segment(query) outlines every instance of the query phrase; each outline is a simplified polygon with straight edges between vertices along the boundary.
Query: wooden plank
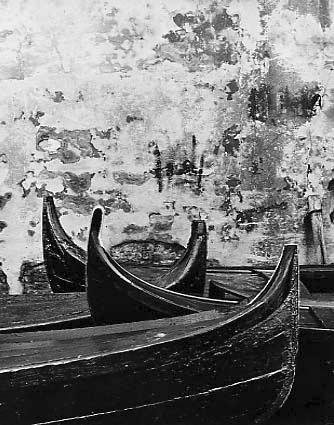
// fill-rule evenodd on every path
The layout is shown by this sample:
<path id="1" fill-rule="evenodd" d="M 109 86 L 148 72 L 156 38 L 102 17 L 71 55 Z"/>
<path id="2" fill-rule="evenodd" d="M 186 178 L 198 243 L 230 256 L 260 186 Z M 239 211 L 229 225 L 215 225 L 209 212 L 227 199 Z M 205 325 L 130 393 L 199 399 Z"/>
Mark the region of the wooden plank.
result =
<path id="1" fill-rule="evenodd" d="M 329 329 L 333 329 L 334 325 L 334 306 L 332 307 L 318 307 L 312 306 L 310 308 L 312 312 L 321 323 L 324 328 Z"/>
<path id="2" fill-rule="evenodd" d="M 328 299 L 324 298 L 318 298 L 318 294 L 316 294 L 316 298 L 310 299 L 301 299 L 299 304 L 303 307 L 307 307 L 324 308 L 330 308 L 334 309 L 334 303 L 333 294 L 331 295 L 333 296 Z"/>

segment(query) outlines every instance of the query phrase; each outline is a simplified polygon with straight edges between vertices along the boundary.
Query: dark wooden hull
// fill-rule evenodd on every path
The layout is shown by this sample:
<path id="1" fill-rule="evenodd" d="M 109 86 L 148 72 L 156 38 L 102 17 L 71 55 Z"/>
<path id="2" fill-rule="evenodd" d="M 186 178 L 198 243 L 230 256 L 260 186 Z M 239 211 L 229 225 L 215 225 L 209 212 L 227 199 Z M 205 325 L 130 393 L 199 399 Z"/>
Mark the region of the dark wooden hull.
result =
<path id="1" fill-rule="evenodd" d="M 334 300 L 332 292 L 324 293 L 320 291 L 316 293 L 309 292 L 300 278 L 300 306 L 299 310 L 300 316 L 299 352 L 297 357 L 295 382 L 290 399 L 290 404 L 304 404 L 322 401 L 331 401 L 334 397 Z M 222 273 L 217 275 L 213 280 L 219 286 L 219 278 L 226 273 L 235 273 L 234 285 L 242 287 L 242 273 L 254 273 L 247 269 L 241 270 L 233 269 L 231 270 L 225 269 Z M 310 266 L 308 271 L 316 272 L 315 277 L 320 280 L 322 272 L 323 274 L 325 269 L 328 277 L 329 266 L 324 268 L 314 266 Z M 225 284 L 220 288 L 222 292 L 216 291 L 216 296 L 225 295 Z M 263 285 L 263 276 L 257 275 L 262 279 L 261 286 Z M 269 276 L 270 272 L 266 270 L 266 275 Z M 314 284 L 314 288 L 320 287 Z M 252 279 L 254 284 L 256 279 Z"/>
<path id="2" fill-rule="evenodd" d="M 48 279 L 53 292 L 78 292 L 85 291 L 85 273 L 86 253 L 83 249 L 76 245 L 70 237 L 64 230 L 60 223 L 52 197 L 48 196 L 43 199 L 42 225 L 43 255 Z"/>
<path id="3" fill-rule="evenodd" d="M 87 256 L 85 251 L 76 245 L 70 237 L 64 230 L 58 218 L 56 209 L 52 197 L 46 197 L 43 201 L 43 251 L 47 274 L 50 285 L 53 292 L 81 292 L 85 291 L 85 267 Z M 193 220 L 191 227 L 191 235 L 189 239 L 187 247 L 181 258 L 170 268 L 162 273 L 156 282 L 160 286 L 181 292 L 202 294 L 204 290 L 207 249 L 207 235 L 205 222 L 202 220 Z"/>
<path id="4" fill-rule="evenodd" d="M 114 424 L 157 423 L 166 425 L 185 424 L 249 424 L 266 420 L 282 406 L 289 394 L 293 383 L 297 345 L 298 312 L 297 270 L 296 257 L 293 257 L 281 277 L 273 280 L 254 302 L 248 304 L 234 313 L 228 315 L 210 312 L 168 319 L 110 326 L 49 332 L 39 332 L 16 335 L 0 335 L 0 422 L 6 424 L 65 423 Z"/>
<path id="5" fill-rule="evenodd" d="M 325 302 L 305 299 L 301 300 L 300 315 L 299 350 L 294 388 L 290 397 L 292 403 L 304 404 L 312 400 L 334 398 L 334 382 L 332 378 L 334 374 L 334 301 L 330 307 L 329 301 Z M 0 317 L 0 333 L 10 333 L 27 332 L 37 330 L 60 329 L 88 326 L 92 324 L 85 293 L 75 294 L 52 294 L 8 296 L 0 298 L 0 306 L 2 313 Z M 329 317 L 326 321 L 324 317 Z"/>
<path id="6" fill-rule="evenodd" d="M 87 286 L 87 297 L 92 317 L 97 324 L 105 324 L 118 323 L 189 314 L 201 311 L 215 309 L 221 311 L 228 311 L 235 306 L 235 302 L 215 300 L 180 293 L 154 285 L 135 276 L 125 269 L 112 258 L 101 245 L 99 238 L 102 220 L 102 209 L 96 208 L 93 214 L 90 230 L 88 246 L 88 255 L 86 272 Z"/>

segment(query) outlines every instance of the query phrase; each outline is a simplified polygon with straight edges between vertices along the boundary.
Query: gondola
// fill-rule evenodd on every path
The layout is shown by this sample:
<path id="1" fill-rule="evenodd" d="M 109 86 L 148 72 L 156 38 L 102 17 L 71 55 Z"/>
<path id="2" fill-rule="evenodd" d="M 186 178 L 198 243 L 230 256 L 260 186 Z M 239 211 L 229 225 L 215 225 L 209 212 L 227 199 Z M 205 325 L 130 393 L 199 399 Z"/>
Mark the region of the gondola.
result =
<path id="1" fill-rule="evenodd" d="M 7 425 L 20 424 L 107 424 L 128 425 L 142 423 L 173 425 L 180 423 L 185 425 L 210 424 L 239 425 L 264 422 L 281 407 L 288 397 L 293 383 L 298 340 L 298 304 L 296 247 L 287 246 L 273 277 L 259 294 L 250 302 L 227 314 L 212 311 L 178 317 L 117 325 L 68 330 L 0 335 L 0 422 Z"/>
<path id="2" fill-rule="evenodd" d="M 96 208 L 93 213 L 89 234 L 87 266 L 86 270 L 87 288 L 87 298 L 93 320 L 99 324 L 119 323 L 136 320 L 145 320 L 193 313 L 201 311 L 214 309 L 221 312 L 235 308 L 237 304 L 234 300 L 211 299 L 174 292 L 148 282 L 133 275 L 114 260 L 103 247 L 99 238 L 103 213 L 101 208 Z"/>
<path id="3" fill-rule="evenodd" d="M 109 324 L 152 319 L 189 314 L 201 311 L 216 309 L 219 305 L 219 311 L 227 311 L 235 306 L 235 302 L 213 300 L 172 291 L 150 283 L 132 274 L 110 256 L 100 243 L 99 234 L 101 229 L 103 210 L 98 207 L 94 210 L 91 222 L 88 245 L 88 255 L 86 268 L 87 298 L 93 320 L 98 324 Z"/>
<path id="4" fill-rule="evenodd" d="M 70 237 L 64 230 L 58 218 L 54 202 L 52 197 L 48 196 L 43 199 L 43 253 L 48 279 L 53 292 L 70 292 L 85 291 L 85 267 L 87 255 L 85 251 L 74 243 Z M 205 274 L 207 250 L 207 236 L 205 220 L 193 220 L 191 228 L 191 233 L 187 247 L 180 259 L 169 269 L 156 278 L 158 285 L 176 291 L 181 292 L 202 294 L 205 280 Z"/>

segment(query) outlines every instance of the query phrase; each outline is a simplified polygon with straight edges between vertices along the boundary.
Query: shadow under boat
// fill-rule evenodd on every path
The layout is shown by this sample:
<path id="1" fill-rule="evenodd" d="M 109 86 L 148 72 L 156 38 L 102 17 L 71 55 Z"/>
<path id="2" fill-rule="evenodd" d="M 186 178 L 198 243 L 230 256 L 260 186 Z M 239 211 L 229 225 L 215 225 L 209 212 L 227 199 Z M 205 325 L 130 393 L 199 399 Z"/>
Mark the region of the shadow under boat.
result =
<path id="1" fill-rule="evenodd" d="M 76 245 L 70 237 L 64 230 L 59 220 L 53 199 L 51 196 L 43 198 L 43 230 L 42 234 L 43 240 L 43 254 L 48 278 L 52 291 L 56 293 L 61 292 L 77 292 L 85 291 L 85 266 L 87 259 L 86 252 L 80 247 Z M 205 281 L 205 277 L 207 250 L 207 234 L 205 220 L 193 220 L 191 227 L 191 234 L 186 249 L 180 259 L 170 268 L 162 274 L 155 278 L 155 282 L 158 286 L 181 292 L 202 294 Z"/>
<path id="2" fill-rule="evenodd" d="M 78 424 L 103 424 L 116 423 L 120 425 L 147 423 L 198 425 L 203 423 L 233 425 L 259 423 L 266 420 L 280 408 L 287 399 L 293 383 L 298 340 L 297 336 L 298 320 L 297 258 L 295 246 L 287 246 L 271 279 L 257 296 L 250 302 L 229 313 L 208 312 L 158 320 L 81 329 L 0 335 L 0 421 L 6 425 L 55 423 Z"/>

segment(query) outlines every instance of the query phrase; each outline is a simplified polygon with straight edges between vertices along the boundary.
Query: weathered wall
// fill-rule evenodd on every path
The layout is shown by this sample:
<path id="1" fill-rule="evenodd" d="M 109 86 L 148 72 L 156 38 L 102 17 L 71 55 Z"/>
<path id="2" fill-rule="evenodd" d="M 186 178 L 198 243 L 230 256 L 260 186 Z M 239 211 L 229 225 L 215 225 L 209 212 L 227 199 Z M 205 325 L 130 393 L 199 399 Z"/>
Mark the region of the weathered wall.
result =
<path id="1" fill-rule="evenodd" d="M 104 206 L 106 213 L 104 243 L 110 246 L 127 239 L 145 239 L 149 237 L 186 244 L 189 234 L 191 218 L 199 214 L 209 222 L 209 257 L 223 264 L 274 262 L 283 242 L 298 241 L 301 245 L 301 260 L 305 262 L 305 234 L 303 221 L 307 208 L 306 201 L 309 194 L 316 193 L 325 198 L 328 211 L 325 215 L 330 260 L 332 239 L 331 197 L 334 192 L 333 142 L 334 95 L 333 0 L 282 0 L 278 1 L 234 0 L 219 1 L 207 0 L 112 0 L 0 0 L 0 7 L 0 221 L 0 256 L 13 292 L 19 290 L 17 280 L 21 262 L 26 259 L 41 259 L 41 204 L 43 195 L 52 193 L 62 214 L 62 224 L 84 247 L 92 208 L 98 203 Z"/>

